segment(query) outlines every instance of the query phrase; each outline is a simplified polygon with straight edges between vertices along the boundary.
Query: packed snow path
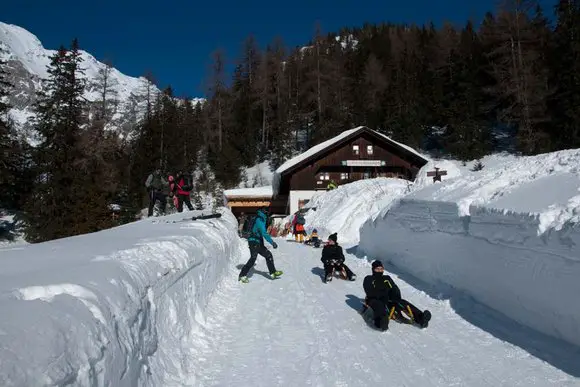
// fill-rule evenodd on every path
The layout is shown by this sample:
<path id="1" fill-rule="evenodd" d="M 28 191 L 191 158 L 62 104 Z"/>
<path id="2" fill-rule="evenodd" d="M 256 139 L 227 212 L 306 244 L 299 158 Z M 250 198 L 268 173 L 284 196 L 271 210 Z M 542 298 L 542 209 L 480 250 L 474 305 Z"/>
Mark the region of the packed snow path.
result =
<path id="1" fill-rule="evenodd" d="M 381 385 L 408 386 L 579 386 L 580 380 L 471 324 L 456 313 L 447 301 L 436 300 L 394 276 L 405 297 L 422 309 L 429 309 L 434 314 L 430 326 L 424 330 L 391 322 L 389 331 L 382 333 L 369 328 L 358 313 L 363 295 L 362 280 L 370 271 L 370 264 L 347 254 L 347 263 L 359 278 L 353 282 L 335 279 L 327 285 L 322 282 L 321 250 L 278 239 L 279 248 L 273 251 L 277 269 L 284 271 L 283 278 L 273 281 L 268 278 L 265 260 L 259 256 L 248 285 L 237 283 L 237 274 L 241 265 L 231 270 L 231 278 L 227 278 L 213 297 L 203 328 L 198 333 L 187 360 L 198 364 L 189 375 L 176 375 L 175 385 L 217 386 L 358 386 Z"/>

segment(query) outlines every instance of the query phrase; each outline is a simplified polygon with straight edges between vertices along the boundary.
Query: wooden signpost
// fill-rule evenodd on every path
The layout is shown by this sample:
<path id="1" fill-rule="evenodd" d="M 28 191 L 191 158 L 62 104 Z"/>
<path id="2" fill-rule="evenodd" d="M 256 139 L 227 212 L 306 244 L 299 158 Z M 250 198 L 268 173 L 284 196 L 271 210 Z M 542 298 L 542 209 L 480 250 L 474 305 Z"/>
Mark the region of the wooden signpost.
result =
<path id="1" fill-rule="evenodd" d="M 433 168 L 436 170 L 432 171 L 428 171 L 427 174 L 428 177 L 433 177 L 433 182 L 440 181 L 441 183 L 441 176 L 443 176 L 447 175 L 447 171 L 445 170 L 438 170 L 441 169 L 437 167 Z"/>

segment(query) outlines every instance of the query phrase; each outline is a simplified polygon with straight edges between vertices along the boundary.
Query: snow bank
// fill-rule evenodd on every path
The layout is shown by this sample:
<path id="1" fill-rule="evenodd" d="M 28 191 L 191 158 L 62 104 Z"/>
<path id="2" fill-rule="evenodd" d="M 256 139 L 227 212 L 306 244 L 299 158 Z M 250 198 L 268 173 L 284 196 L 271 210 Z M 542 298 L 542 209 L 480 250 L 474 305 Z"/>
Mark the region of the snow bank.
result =
<path id="1" fill-rule="evenodd" d="M 187 340 L 204 326 L 204 315 L 210 298 L 225 273 L 240 259 L 241 245 L 236 230 L 237 223 L 231 212 L 225 210 L 221 219 L 167 223 L 163 220 L 183 220 L 184 213 L 156 219 L 156 224 L 149 219 L 88 235 L 23 246 L 18 249 L 0 250 L 2 265 L 0 307 L 2 314 L 0 323 L 0 386 L 70 385 L 95 386 L 159 386 L 172 384 L 195 365 L 195 359 L 188 358 L 186 350 L 196 342 Z"/>
<path id="2" fill-rule="evenodd" d="M 305 206 L 309 208 L 316 208 L 308 211 L 305 216 L 307 233 L 310 233 L 315 227 L 321 237 L 325 238 L 332 233 L 338 232 L 339 243 L 346 245 L 352 245 L 357 243 L 359 239 L 359 228 L 367 219 L 390 205 L 392 201 L 408 192 L 411 183 L 405 180 L 390 178 L 377 178 L 358 181 L 340 186 L 336 189 L 318 194 Z"/>
<path id="3" fill-rule="evenodd" d="M 576 307 L 580 286 L 580 227 L 579 174 L 580 150 L 569 150 L 531 157 L 513 158 L 504 163 L 492 163 L 479 172 L 463 170 L 460 178 L 454 178 L 419 189 L 399 200 L 375 219 L 370 219 L 361 227 L 360 251 L 370 257 L 388 261 L 415 276 L 434 285 L 442 284 L 458 288 L 486 305 L 527 326 L 576 345 L 580 345 L 580 310 Z"/>
<path id="4" fill-rule="evenodd" d="M 458 203 L 458 216 L 468 216 L 470 205 L 482 205 L 486 207 L 537 215 L 542 220 L 538 225 L 538 232 L 542 233 L 551 228 L 559 229 L 568 221 L 579 222 L 580 211 L 580 148 L 527 157 L 491 156 L 483 160 L 484 169 L 474 172 L 464 167 L 462 171 L 448 163 L 444 165 L 446 169 L 454 169 L 451 178 L 444 176 L 442 183 L 435 183 L 408 196 L 421 200 L 434 200 Z M 418 182 L 428 178 L 421 177 L 429 170 L 424 167 L 417 178 Z"/>

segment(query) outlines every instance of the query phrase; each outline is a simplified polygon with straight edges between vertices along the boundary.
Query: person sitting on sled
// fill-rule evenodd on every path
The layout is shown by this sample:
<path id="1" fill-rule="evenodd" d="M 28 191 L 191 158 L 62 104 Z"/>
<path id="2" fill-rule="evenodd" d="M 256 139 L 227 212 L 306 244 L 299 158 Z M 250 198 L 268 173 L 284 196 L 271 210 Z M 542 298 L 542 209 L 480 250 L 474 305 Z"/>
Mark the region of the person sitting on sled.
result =
<path id="1" fill-rule="evenodd" d="M 313 230 L 309 238 L 305 243 L 309 245 L 313 245 L 314 247 L 319 248 L 321 243 L 321 242 L 318 236 L 317 229 L 313 229 Z"/>
<path id="2" fill-rule="evenodd" d="M 356 276 L 344 263 L 345 259 L 342 248 L 337 242 L 337 232 L 328 236 L 328 241 L 323 248 L 321 260 L 323 262 L 325 271 L 325 283 L 331 282 L 334 270 L 340 271 L 345 277 L 351 281 L 355 281 Z"/>
<path id="3" fill-rule="evenodd" d="M 392 318 L 415 323 L 422 328 L 426 328 L 431 317 L 431 313 L 428 310 L 422 311 L 406 300 L 402 299 L 400 290 L 390 276 L 384 274 L 384 268 L 381 261 L 377 260 L 372 263 L 373 274 L 365 277 L 363 285 L 366 295 L 364 313 L 367 307 L 372 308 L 375 327 L 384 330 L 388 329 L 389 320 Z M 402 317 L 403 312 L 409 318 Z"/>

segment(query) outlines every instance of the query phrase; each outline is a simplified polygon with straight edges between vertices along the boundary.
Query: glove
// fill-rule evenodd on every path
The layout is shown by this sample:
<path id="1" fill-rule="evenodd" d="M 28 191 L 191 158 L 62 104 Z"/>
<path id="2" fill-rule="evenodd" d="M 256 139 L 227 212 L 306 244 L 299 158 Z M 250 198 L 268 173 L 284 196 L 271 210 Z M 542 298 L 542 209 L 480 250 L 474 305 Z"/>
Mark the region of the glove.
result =
<path id="1" fill-rule="evenodd" d="M 276 242 L 273 242 L 272 245 L 274 249 L 277 249 L 278 245 L 277 246 Z"/>

